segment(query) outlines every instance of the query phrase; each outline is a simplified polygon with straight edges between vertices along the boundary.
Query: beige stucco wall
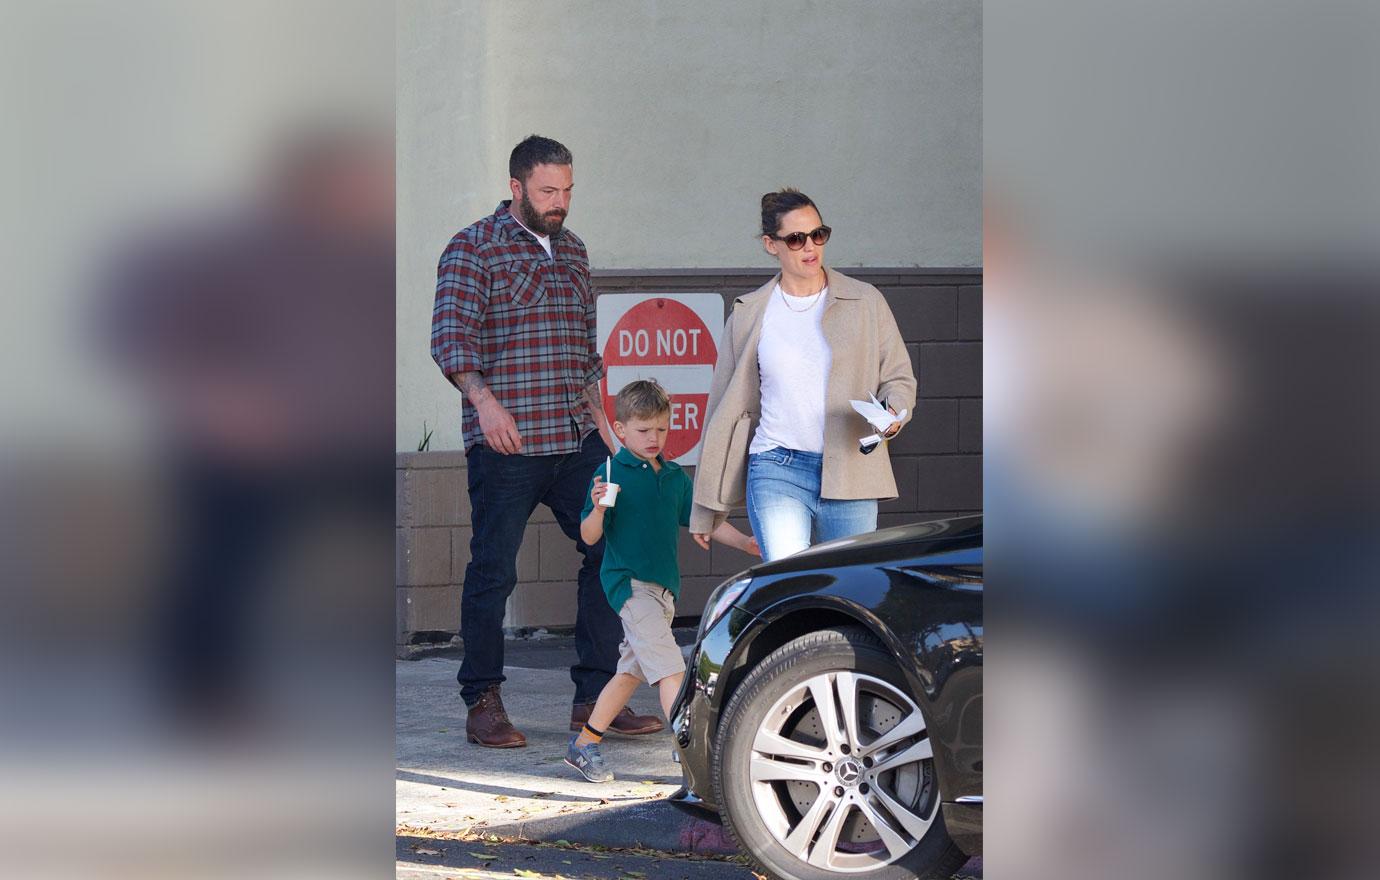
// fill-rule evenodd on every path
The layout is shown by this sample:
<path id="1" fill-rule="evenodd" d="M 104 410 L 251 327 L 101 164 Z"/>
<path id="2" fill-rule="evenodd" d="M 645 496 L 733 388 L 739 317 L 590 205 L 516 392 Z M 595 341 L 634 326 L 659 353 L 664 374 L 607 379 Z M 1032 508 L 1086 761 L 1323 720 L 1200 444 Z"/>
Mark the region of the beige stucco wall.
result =
<path id="1" fill-rule="evenodd" d="M 828 256 L 835 266 L 964 267 L 981 265 L 981 6 L 971 0 L 874 0 L 870 2 L 537 2 L 533 0 L 412 0 L 397 7 L 397 130 L 398 134 L 397 449 L 415 450 L 425 421 L 434 428 L 433 451 L 460 445 L 459 400 L 429 359 L 428 338 L 437 258 L 451 234 L 491 211 L 506 194 L 506 159 L 514 143 L 533 131 L 563 140 L 575 155 L 576 193 L 568 223 L 587 240 L 595 270 L 766 266 L 754 237 L 760 193 L 784 185 L 797 185 L 816 199 L 836 232 Z"/>

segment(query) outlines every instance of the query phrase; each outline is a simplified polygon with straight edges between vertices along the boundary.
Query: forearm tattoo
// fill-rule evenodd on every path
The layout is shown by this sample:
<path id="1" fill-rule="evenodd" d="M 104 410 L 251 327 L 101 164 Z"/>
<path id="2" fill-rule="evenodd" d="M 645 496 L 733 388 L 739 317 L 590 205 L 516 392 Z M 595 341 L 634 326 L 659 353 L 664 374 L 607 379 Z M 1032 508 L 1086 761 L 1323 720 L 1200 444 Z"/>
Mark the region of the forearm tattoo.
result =
<path id="1" fill-rule="evenodd" d="M 452 377 L 454 383 L 466 396 L 473 405 L 478 405 L 493 395 L 483 380 L 481 373 L 473 371 L 456 374 Z"/>
<path id="2" fill-rule="evenodd" d="M 585 387 L 583 394 L 587 402 L 594 410 L 598 410 L 602 409 L 602 396 L 600 392 L 599 382 L 595 382 Z"/>

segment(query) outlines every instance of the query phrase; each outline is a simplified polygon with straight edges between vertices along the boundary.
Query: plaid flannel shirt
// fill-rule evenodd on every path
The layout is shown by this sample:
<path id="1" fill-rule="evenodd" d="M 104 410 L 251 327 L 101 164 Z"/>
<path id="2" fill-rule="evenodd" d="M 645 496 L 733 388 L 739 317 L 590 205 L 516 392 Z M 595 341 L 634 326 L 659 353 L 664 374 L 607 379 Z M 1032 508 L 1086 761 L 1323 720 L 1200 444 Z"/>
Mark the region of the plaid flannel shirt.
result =
<path id="1" fill-rule="evenodd" d="M 603 362 L 596 349 L 595 300 L 584 242 L 566 228 L 551 238 L 552 257 L 509 212 L 509 201 L 502 201 L 494 213 L 454 235 L 440 259 L 431 335 L 431 355 L 447 378 L 462 372 L 479 371 L 500 404 L 511 414 L 522 437 L 522 455 L 564 454 L 579 450 L 582 438 L 597 428 L 583 398 L 583 390 L 604 376 Z M 464 449 L 484 442 L 476 411 L 462 393 Z"/>

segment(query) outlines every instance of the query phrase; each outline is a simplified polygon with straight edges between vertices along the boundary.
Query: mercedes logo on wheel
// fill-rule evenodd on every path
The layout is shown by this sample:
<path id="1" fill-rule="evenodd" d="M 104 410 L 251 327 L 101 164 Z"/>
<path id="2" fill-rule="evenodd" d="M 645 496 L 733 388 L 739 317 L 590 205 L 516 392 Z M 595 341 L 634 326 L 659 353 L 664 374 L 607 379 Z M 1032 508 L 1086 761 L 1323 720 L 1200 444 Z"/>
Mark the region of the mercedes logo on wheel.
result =
<path id="1" fill-rule="evenodd" d="M 861 770 L 856 761 L 850 759 L 842 762 L 838 765 L 836 773 L 839 781 L 847 785 L 853 785 L 858 781 L 861 775 Z"/>

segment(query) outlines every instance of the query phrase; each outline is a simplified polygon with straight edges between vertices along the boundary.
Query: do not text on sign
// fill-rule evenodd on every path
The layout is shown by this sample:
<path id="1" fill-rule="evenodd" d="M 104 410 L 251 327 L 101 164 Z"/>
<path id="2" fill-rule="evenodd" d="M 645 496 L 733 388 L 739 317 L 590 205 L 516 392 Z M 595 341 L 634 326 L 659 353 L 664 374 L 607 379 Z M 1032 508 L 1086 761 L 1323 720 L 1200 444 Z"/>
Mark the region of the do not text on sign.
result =
<path id="1" fill-rule="evenodd" d="M 614 400 L 619 390 L 632 380 L 654 378 L 672 398 L 670 433 L 662 456 L 683 465 L 696 465 L 719 337 L 724 324 L 723 297 L 714 293 L 685 294 L 607 294 L 599 297 L 596 304 L 597 345 L 605 363 L 606 375 L 602 381 L 603 403 L 610 424 L 614 421 Z"/>

